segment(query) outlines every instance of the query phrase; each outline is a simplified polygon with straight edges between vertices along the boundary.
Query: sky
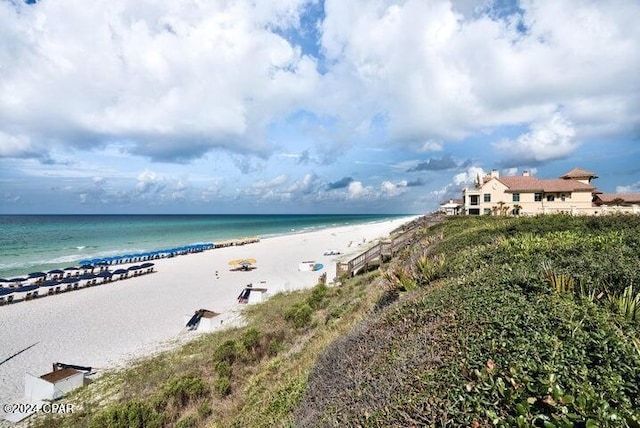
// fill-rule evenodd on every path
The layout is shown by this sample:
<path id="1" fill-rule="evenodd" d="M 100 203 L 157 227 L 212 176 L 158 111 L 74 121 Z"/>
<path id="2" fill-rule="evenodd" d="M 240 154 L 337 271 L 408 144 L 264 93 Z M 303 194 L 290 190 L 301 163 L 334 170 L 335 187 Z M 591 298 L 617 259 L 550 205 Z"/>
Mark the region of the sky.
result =
<path id="1" fill-rule="evenodd" d="M 362 213 L 417 214 L 433 211 L 447 198 L 458 198 L 477 176 L 496 168 L 504 175 L 531 171 L 541 178 L 556 178 L 577 166 L 597 173 L 595 184 L 602 192 L 640 193 L 640 0 L 268 0 L 28 0 L 0 0 L 0 214 L 105 214 Z"/>

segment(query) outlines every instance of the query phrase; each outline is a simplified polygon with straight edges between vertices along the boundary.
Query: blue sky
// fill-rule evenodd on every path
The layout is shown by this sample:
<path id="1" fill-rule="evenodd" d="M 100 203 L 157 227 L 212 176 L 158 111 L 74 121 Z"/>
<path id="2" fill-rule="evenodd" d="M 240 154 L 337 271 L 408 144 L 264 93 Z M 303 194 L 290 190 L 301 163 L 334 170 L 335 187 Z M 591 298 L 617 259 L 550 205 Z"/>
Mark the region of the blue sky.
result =
<path id="1" fill-rule="evenodd" d="M 0 1 L 0 214 L 84 213 L 420 213 L 433 210 L 446 198 L 454 197 L 479 174 L 498 167 L 504 175 L 529 170 L 541 177 L 557 177 L 577 166 L 598 173 L 597 187 L 604 192 L 640 192 L 640 13 L 640 3 L 634 0 L 447 0 L 298 0 L 156 1 L 96 0 L 89 5 L 78 0 L 5 1 Z"/>

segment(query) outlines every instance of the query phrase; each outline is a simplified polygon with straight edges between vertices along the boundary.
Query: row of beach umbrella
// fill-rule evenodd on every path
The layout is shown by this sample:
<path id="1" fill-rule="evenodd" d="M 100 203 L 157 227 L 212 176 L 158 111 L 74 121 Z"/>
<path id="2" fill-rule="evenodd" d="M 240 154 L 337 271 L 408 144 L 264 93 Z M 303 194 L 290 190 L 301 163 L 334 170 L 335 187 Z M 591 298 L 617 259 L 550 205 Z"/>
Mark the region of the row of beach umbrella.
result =
<path id="1" fill-rule="evenodd" d="M 69 284 L 77 283 L 81 281 L 89 281 L 99 278 L 110 278 L 115 275 L 126 275 L 130 272 L 153 267 L 154 263 L 147 262 L 139 265 L 131 266 L 127 268 L 118 269 L 112 272 L 108 270 L 103 270 L 98 273 L 86 273 L 81 275 L 62 278 L 57 280 L 55 279 L 44 280 L 34 283 L 18 286 L 0 287 L 0 297 L 14 293 L 30 292 L 40 288 L 44 289 Z M 64 274 L 65 270 L 56 269 L 46 272 L 35 272 L 28 275 L 28 278 L 14 278 L 8 279 L 0 278 L 0 285 L 26 282 L 30 279 L 36 279 L 45 278 L 50 275 Z M 74 269 L 85 269 L 93 267 L 88 265 L 84 265 L 80 268 Z M 66 268 L 67 271 L 72 268 Z"/>
<path id="2" fill-rule="evenodd" d="M 205 244 L 196 244 L 184 246 L 161 250 L 146 252 L 106 257 L 80 260 L 79 263 L 89 265 L 108 265 L 128 263 L 135 261 L 141 261 L 169 257 L 177 255 L 202 251 L 215 248 L 215 244 L 211 243 L 207 243 Z"/>

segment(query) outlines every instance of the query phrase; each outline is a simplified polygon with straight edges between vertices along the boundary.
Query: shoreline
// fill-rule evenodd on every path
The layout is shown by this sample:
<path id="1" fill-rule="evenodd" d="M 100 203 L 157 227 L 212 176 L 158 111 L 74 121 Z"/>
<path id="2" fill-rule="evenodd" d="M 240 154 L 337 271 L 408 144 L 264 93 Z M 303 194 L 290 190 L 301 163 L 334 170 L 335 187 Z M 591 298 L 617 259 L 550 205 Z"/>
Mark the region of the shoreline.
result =
<path id="1" fill-rule="evenodd" d="M 241 306 L 235 299 L 246 284 L 259 284 L 267 289 L 267 295 L 313 287 L 324 272 L 330 280 L 335 276 L 335 262 L 363 250 L 373 242 L 388 236 L 392 230 L 420 216 L 416 215 L 361 224 L 331 227 L 264 238 L 259 243 L 243 246 L 234 246 L 177 257 L 154 260 L 155 272 L 90 288 L 0 307 L 0 320 L 5 333 L 0 340 L 0 349 L 5 350 L 5 358 L 33 345 L 30 349 L 0 365 L 0 402 L 9 403 L 22 399 L 24 391 L 24 374 L 29 373 L 39 376 L 50 371 L 52 362 L 92 366 L 107 370 L 123 367 L 134 361 L 172 348 L 202 334 L 197 332 L 183 332 L 185 317 L 201 307 L 219 313 L 214 321 L 223 320 L 222 328 L 241 322 Z M 257 269 L 245 272 L 231 271 L 228 262 L 232 259 L 255 257 Z M 298 271 L 299 262 L 313 260 L 325 265 L 319 271 Z M 340 256 L 323 256 L 327 248 L 341 251 Z"/>
<path id="2" fill-rule="evenodd" d="M 70 266 L 81 265 L 82 259 L 91 259 L 110 258 L 128 253 L 149 253 L 163 251 L 172 247 L 191 246 L 241 239 L 242 237 L 249 236 L 265 239 L 273 237 L 293 235 L 297 234 L 324 230 L 337 227 L 372 224 L 406 218 L 414 218 L 420 215 L 392 215 L 388 217 L 354 223 L 348 221 L 344 223 L 334 224 L 325 224 L 299 227 L 277 232 L 254 233 L 225 236 L 218 238 L 187 240 L 171 243 L 164 247 L 160 245 L 152 245 L 147 249 L 133 249 L 129 248 L 115 249 L 105 249 L 93 254 L 76 254 L 58 255 L 54 259 L 22 262 L 23 267 L 16 266 L 14 261 L 1 269 L 5 272 L 0 272 L 0 278 L 12 278 L 25 277 L 33 272 L 40 271 L 46 272 L 51 270 L 62 269 Z M 40 217 L 47 217 L 46 214 Z"/>

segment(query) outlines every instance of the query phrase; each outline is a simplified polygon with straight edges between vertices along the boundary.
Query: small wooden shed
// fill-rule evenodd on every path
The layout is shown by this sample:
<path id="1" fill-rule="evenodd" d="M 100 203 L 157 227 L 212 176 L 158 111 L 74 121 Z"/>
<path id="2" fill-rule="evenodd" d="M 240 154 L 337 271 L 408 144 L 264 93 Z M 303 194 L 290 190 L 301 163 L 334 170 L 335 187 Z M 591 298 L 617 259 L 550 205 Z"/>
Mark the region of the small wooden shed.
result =
<path id="1" fill-rule="evenodd" d="M 46 400 L 51 401 L 62 397 L 69 392 L 84 385 L 84 372 L 70 368 L 62 368 L 51 372 L 41 376 L 35 376 L 28 373 L 25 374 L 25 398 L 32 400 Z"/>

